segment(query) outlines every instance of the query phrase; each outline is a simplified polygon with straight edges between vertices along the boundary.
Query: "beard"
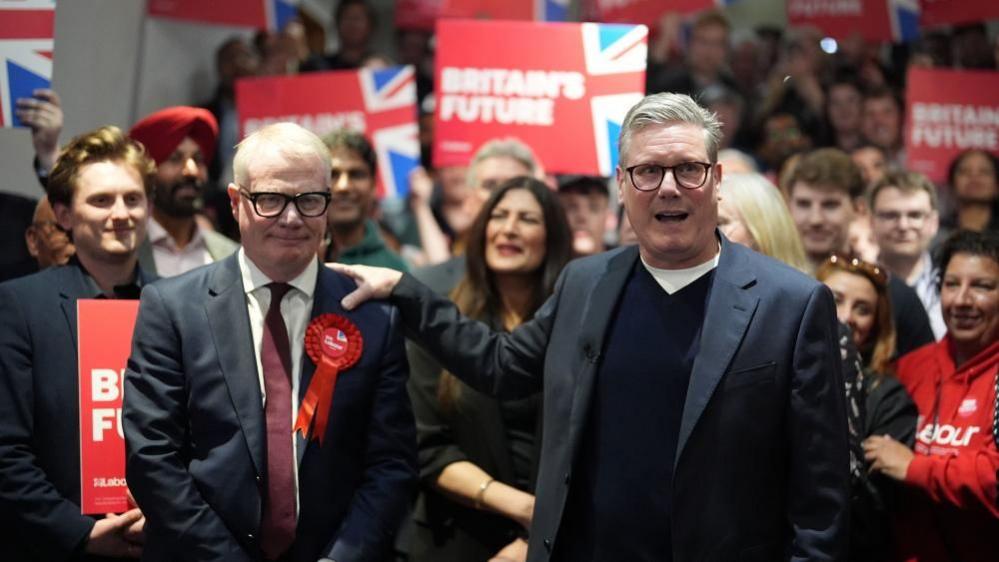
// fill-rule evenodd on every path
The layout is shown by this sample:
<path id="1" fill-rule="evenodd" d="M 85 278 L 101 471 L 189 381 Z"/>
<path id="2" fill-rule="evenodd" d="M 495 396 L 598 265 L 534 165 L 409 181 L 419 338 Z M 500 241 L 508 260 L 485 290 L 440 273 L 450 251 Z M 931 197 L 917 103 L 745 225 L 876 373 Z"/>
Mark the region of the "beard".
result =
<path id="1" fill-rule="evenodd" d="M 189 178 L 183 178 L 171 184 L 165 185 L 157 185 L 154 201 L 155 207 L 160 211 L 171 217 L 182 218 L 192 217 L 204 207 L 204 201 L 203 196 L 206 183 Z"/>

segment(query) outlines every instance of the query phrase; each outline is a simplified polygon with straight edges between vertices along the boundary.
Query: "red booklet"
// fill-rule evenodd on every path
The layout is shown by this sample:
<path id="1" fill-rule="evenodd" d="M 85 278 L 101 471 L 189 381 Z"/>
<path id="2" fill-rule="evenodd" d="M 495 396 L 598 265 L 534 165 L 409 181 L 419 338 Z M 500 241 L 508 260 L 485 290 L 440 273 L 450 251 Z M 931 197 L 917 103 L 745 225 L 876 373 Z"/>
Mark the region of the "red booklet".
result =
<path id="1" fill-rule="evenodd" d="M 125 445 L 121 423 L 122 393 L 125 366 L 131 350 L 131 341 L 139 305 L 137 300 L 82 300 L 77 300 L 79 367 L 81 489 L 81 512 L 87 514 L 121 513 L 129 509 L 125 479 Z"/>

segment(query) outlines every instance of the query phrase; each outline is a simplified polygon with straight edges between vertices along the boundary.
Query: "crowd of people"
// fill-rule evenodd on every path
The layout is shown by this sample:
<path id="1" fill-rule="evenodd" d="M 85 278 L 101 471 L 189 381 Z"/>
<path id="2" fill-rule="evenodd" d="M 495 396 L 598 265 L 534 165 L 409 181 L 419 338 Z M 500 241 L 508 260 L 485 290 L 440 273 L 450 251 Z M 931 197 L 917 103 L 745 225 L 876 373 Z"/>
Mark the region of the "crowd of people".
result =
<path id="1" fill-rule="evenodd" d="M 954 158 L 943 185 L 907 168 L 903 139 L 905 69 L 914 66 L 999 70 L 999 37 L 990 42 L 984 23 L 926 32 L 915 43 L 888 47 L 850 38 L 827 54 L 815 29 L 734 29 L 722 12 L 663 18 L 650 43 L 646 96 L 623 123 L 614 177 L 549 174 L 536 148 L 509 136 L 482 143 L 467 166 L 433 167 L 432 34 L 400 29 L 396 62 L 372 47 L 375 13 L 364 0 L 341 0 L 334 16 L 339 52 L 320 52 L 322 29 L 304 13 L 283 30 L 228 40 L 217 49 L 218 89 L 207 104 L 162 108 L 123 130 L 109 125 L 63 140 L 60 95 L 45 89 L 17 102 L 18 118 L 31 128 L 40 198 L 5 205 L 0 304 L 0 534 L 13 561 L 102 560 L 119 557 L 164 560 L 398 561 L 819 560 L 934 562 L 994 560 L 999 518 L 999 159 L 987 150 L 969 148 Z M 321 137 L 286 122 L 238 139 L 234 81 L 246 76 L 349 69 L 398 63 L 416 66 L 423 157 L 405 201 L 378 201 L 376 152 L 364 134 L 342 129 Z M 131 510 L 99 517 L 81 514 L 77 299 L 141 299 L 121 410 Z M 323 359 L 322 343 L 304 344 L 318 321 L 347 349 Z"/>

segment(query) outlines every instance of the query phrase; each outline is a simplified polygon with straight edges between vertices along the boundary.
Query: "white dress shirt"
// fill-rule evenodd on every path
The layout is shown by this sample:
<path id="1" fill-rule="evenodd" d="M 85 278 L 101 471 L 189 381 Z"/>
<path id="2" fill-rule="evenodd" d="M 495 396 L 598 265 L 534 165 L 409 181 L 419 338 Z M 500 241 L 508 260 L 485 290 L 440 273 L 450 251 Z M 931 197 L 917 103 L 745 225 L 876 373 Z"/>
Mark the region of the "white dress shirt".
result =
<path id="1" fill-rule="evenodd" d="M 292 425 L 297 417 L 299 403 L 298 399 L 304 349 L 304 337 L 313 306 L 318 270 L 318 261 L 313 259 L 303 272 L 289 282 L 293 289 L 288 291 L 282 300 L 280 308 L 289 336 L 292 368 Z M 261 360 L 261 349 L 265 318 L 271 302 L 271 291 L 265 286 L 272 282 L 245 254 L 241 247 L 238 252 L 238 261 L 245 293 L 254 348 L 254 354 L 261 394 L 265 406 L 267 401 Z M 298 469 L 297 462 L 293 468 L 296 494 L 296 514 L 299 506 L 298 493 Z M 293 437 L 292 441 L 294 458 L 298 459 L 297 440 Z"/>
<path id="2" fill-rule="evenodd" d="M 162 277 L 170 277 L 181 274 L 214 261 L 208 250 L 205 238 L 199 226 L 195 225 L 194 235 L 187 245 L 181 249 L 163 226 L 150 216 L 148 221 L 147 234 L 151 245 L 157 276 Z"/>
<path id="3" fill-rule="evenodd" d="M 941 340 L 948 331 L 943 319 L 939 290 L 937 283 L 939 271 L 934 265 L 929 252 L 924 252 L 920 259 L 921 263 L 920 273 L 910 286 L 914 289 L 927 312 L 936 340 Z"/>

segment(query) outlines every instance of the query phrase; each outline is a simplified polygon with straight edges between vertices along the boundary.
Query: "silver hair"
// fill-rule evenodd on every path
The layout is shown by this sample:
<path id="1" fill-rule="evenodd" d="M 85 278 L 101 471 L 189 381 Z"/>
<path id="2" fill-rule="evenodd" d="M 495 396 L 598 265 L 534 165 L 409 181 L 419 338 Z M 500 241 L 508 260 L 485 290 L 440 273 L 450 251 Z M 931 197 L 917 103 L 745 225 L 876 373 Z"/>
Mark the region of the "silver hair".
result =
<path id="1" fill-rule="evenodd" d="M 477 183 L 477 166 L 487 159 L 503 157 L 510 158 L 524 165 L 529 171 L 529 175 L 533 177 L 537 176 L 539 168 L 533 151 L 524 143 L 514 138 L 499 138 L 487 141 L 479 147 L 469 165 L 466 180 L 466 184 L 471 187 L 475 187 Z"/>
<path id="2" fill-rule="evenodd" d="M 677 123 L 684 123 L 694 125 L 703 129 L 705 138 L 705 144 L 709 160 L 713 163 L 717 161 L 718 151 L 722 136 L 721 125 L 715 114 L 699 105 L 689 95 L 666 92 L 648 95 L 629 110 L 623 122 L 618 147 L 621 160 L 627 151 L 631 138 L 634 133 L 652 125 L 663 125 Z"/>
<path id="3" fill-rule="evenodd" d="M 263 151 L 276 152 L 289 159 L 299 159 L 314 156 L 318 158 L 323 171 L 322 177 L 329 179 L 331 175 L 331 157 L 328 149 L 318 136 L 297 124 L 288 122 L 270 124 L 250 134 L 237 145 L 233 163 L 234 183 L 249 189 L 249 179 L 248 166 Z"/>

